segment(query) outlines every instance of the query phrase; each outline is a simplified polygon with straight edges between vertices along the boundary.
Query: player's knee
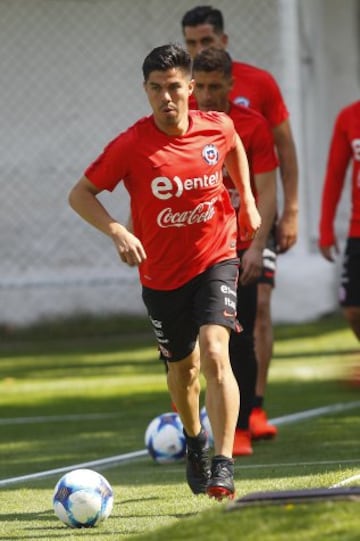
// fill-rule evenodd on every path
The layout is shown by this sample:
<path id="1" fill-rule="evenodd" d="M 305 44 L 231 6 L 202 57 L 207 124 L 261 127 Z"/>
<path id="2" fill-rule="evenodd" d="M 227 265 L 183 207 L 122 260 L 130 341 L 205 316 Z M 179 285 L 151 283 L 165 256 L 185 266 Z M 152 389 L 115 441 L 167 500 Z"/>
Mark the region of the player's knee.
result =
<path id="1" fill-rule="evenodd" d="M 186 387 L 190 385 L 199 377 L 200 369 L 199 364 L 196 359 L 192 359 L 192 356 L 190 356 L 185 359 L 181 361 L 168 363 L 168 375 L 175 380 L 177 384 Z"/>
<path id="2" fill-rule="evenodd" d="M 203 352 L 201 361 L 202 367 L 202 371 L 204 375 L 206 380 L 210 379 L 215 380 L 219 383 L 223 381 L 226 371 L 230 366 L 229 361 L 227 355 L 224 355 L 223 345 L 215 342 L 209 344 Z"/>

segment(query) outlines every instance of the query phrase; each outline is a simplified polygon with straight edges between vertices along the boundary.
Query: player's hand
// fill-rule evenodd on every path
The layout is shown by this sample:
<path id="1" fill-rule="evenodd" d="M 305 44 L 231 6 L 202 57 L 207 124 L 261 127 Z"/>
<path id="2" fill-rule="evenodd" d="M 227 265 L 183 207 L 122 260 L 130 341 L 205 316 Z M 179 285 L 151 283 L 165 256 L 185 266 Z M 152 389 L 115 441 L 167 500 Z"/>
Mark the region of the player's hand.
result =
<path id="1" fill-rule="evenodd" d="M 255 201 L 252 199 L 246 203 L 242 202 L 238 214 L 238 218 L 239 234 L 240 240 L 245 241 L 251 240 L 255 237 L 256 233 L 260 227 L 261 223 L 261 218 L 255 204 Z"/>
<path id="2" fill-rule="evenodd" d="M 277 253 L 283 253 L 289 250 L 296 243 L 298 234 L 298 220 L 297 211 L 283 213 L 285 214 L 280 218 L 277 227 Z"/>
<path id="3" fill-rule="evenodd" d="M 240 283 L 245 286 L 251 284 L 260 277 L 263 262 L 262 257 L 262 250 L 255 247 L 250 246 L 243 255 L 241 259 L 241 266 Z"/>
<path id="4" fill-rule="evenodd" d="M 336 239 L 334 243 L 334 244 L 327 246 L 319 246 L 320 251 L 324 258 L 330 262 L 334 262 L 336 258 L 335 257 L 339 252 L 338 245 L 336 241 Z"/>
<path id="5" fill-rule="evenodd" d="M 112 236 L 115 245 L 120 257 L 122 261 L 130 266 L 139 266 L 147 257 L 143 246 L 140 240 L 134 235 L 125 228 L 121 226 L 121 229 Z"/>

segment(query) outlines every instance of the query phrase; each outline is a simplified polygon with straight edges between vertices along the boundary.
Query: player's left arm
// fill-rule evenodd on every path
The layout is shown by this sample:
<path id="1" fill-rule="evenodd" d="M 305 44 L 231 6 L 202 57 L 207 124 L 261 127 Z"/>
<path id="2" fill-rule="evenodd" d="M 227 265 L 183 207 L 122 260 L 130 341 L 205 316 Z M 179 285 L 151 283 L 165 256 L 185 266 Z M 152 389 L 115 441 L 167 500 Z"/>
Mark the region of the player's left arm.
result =
<path id="1" fill-rule="evenodd" d="M 285 252 L 293 246 L 296 242 L 298 234 L 298 168 L 296 150 L 291 128 L 289 120 L 287 119 L 273 128 L 273 133 L 279 161 L 281 180 L 283 192 L 283 209 L 278 222 L 277 238 L 278 250 L 280 253 Z"/>
<path id="2" fill-rule="evenodd" d="M 224 162 L 227 170 L 239 194 L 241 204 L 238 215 L 239 231 L 240 240 L 248 240 L 254 237 L 261 224 L 261 219 L 258 211 L 256 207 L 255 200 L 251 189 L 249 167 L 247 157 L 243 145 L 239 136 L 235 132 L 235 145 L 227 154 Z"/>
<path id="3" fill-rule="evenodd" d="M 261 173 L 255 174 L 254 178 L 257 194 L 257 206 L 261 219 L 261 225 L 249 248 L 245 252 L 242 259 L 242 271 L 240 280 L 243 285 L 247 285 L 259 277 L 262 267 L 262 256 L 276 213 L 276 169 Z"/>

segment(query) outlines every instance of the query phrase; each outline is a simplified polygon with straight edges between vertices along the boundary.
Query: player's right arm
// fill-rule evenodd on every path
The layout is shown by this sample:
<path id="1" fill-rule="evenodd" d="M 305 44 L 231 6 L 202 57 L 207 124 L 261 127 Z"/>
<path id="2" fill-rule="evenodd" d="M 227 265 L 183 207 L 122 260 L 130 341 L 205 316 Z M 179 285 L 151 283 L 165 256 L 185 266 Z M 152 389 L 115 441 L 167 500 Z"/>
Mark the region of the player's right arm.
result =
<path id="1" fill-rule="evenodd" d="M 122 225 L 112 217 L 101 203 L 97 196 L 101 191 L 84 176 L 76 184 L 69 193 L 69 204 L 80 217 L 97 229 L 112 239 L 122 261 L 131 266 L 137 266 L 143 262 L 146 258 L 146 254 L 143 246 L 140 240 L 131 233 L 126 227 Z"/>
<path id="2" fill-rule="evenodd" d="M 283 209 L 278 221 L 277 236 L 278 249 L 279 253 L 284 253 L 296 243 L 298 234 L 298 168 L 296 150 L 290 124 L 288 119 L 273 128 L 273 133 L 279 160 L 283 195 Z"/>
<path id="3" fill-rule="evenodd" d="M 249 284 L 259 277 L 263 263 L 263 253 L 276 213 L 276 169 L 261 173 L 255 174 L 254 177 L 257 194 L 257 206 L 261 219 L 261 225 L 251 244 L 246 250 L 242 257 L 242 272 L 240 278 L 241 284 L 245 285 Z"/>
<path id="4" fill-rule="evenodd" d="M 346 133 L 342 126 L 342 116 L 340 112 L 336 120 L 330 145 L 326 172 L 323 186 L 319 228 L 319 249 L 324 258 L 331 262 L 334 262 L 334 254 L 337 254 L 339 250 L 334 225 L 336 212 L 343 188 L 347 169 L 351 158 L 351 147 L 347 138 Z"/>

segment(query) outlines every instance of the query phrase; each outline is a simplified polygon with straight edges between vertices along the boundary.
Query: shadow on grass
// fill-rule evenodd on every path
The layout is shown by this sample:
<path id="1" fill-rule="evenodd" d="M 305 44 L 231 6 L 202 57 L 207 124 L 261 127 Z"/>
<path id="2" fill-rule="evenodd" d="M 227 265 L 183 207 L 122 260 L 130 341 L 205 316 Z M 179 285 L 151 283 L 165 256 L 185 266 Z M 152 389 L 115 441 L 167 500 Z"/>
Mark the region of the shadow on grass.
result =
<path id="1" fill-rule="evenodd" d="M 348 356 L 360 353 L 360 347 L 357 348 L 341 349 L 337 349 L 336 351 L 332 350 L 320 350 L 318 349 L 310 351 L 301 351 L 282 353 L 278 352 L 273 354 L 273 359 L 286 359 L 286 358 L 290 359 L 295 358 L 324 357 L 331 357 Z"/>
<path id="2" fill-rule="evenodd" d="M 155 416 L 170 410 L 170 401 L 166 389 L 162 392 L 141 392 L 126 396 L 90 398 L 73 395 L 44 400 L 41 405 L 22 411 L 18 408 L 0 408 L 0 415 L 14 416 L 24 414 L 28 417 L 41 413 L 48 415 L 65 415 L 70 413 L 115 412 L 117 417 L 99 421 L 77 420 L 54 423 L 50 420 L 39 424 L 7 425 L 1 427 L 2 448 L 16 448 L 17 452 L 4 453 L 0 468 L 1 478 L 6 478 L 63 467 L 144 449 L 144 433 L 149 423 Z M 360 431 L 359 409 L 355 409 L 301 421 L 295 424 L 279 426 L 279 436 L 274 441 L 254 443 L 255 455 L 236 460 L 238 465 L 250 467 L 240 477 L 248 479 L 263 479 L 279 475 L 279 469 L 273 464 L 282 464 L 282 476 L 302 475 L 310 471 L 306 463 L 335 472 L 343 461 L 359 460 L 357 435 Z M 322 406 L 359 400 L 358 390 L 350 390 L 333 381 L 313 381 L 291 382 L 272 382 L 268 395 L 269 413 L 272 418 Z M 184 478 L 184 464 L 178 464 L 167 466 L 155 464 L 150 458 L 142 460 L 140 467 L 138 463 L 120 464 L 117 468 L 120 482 L 148 484 L 177 483 Z M 255 464 L 262 464 L 258 470 Z"/>
<path id="3" fill-rule="evenodd" d="M 276 341 L 288 340 L 294 338 L 298 339 L 316 337 L 329 333 L 341 330 L 348 329 L 348 325 L 342 316 L 340 312 L 335 312 L 333 313 L 327 314 L 316 320 L 304 323 L 294 324 L 283 324 L 275 325 L 274 332 Z"/>

